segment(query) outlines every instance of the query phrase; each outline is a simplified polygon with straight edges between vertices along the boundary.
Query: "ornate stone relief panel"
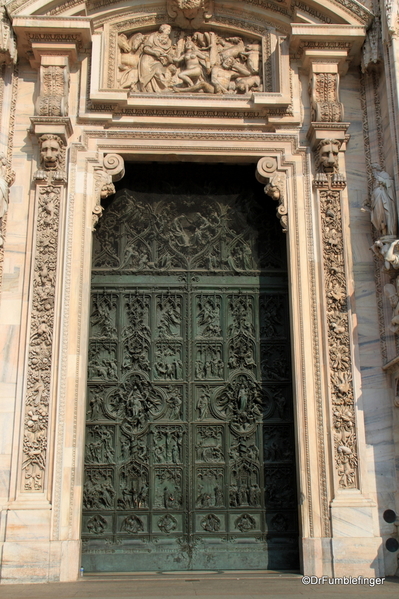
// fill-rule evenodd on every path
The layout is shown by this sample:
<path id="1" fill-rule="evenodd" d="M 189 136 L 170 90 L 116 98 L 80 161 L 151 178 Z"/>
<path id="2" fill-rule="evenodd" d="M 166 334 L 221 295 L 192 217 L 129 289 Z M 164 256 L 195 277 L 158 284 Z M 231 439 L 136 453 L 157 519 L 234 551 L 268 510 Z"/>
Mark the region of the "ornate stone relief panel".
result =
<path id="1" fill-rule="evenodd" d="M 116 78 L 116 87 L 128 90 L 129 96 L 138 92 L 151 93 L 198 93 L 221 94 L 247 94 L 251 91 L 263 91 L 263 69 L 261 40 L 211 31 L 191 33 L 163 23 L 158 30 L 144 34 L 140 32 L 129 35 L 121 32 L 118 37 L 118 44 L 120 52 L 118 66 L 119 73 Z"/>
<path id="2" fill-rule="evenodd" d="M 358 488 L 359 483 L 357 471 L 358 465 L 356 427 L 350 337 L 349 309 L 347 295 L 347 274 L 345 261 L 340 188 L 345 188 L 345 181 L 338 168 L 338 155 L 341 145 L 340 140 L 324 139 L 317 145 L 315 160 L 318 172 L 315 178 L 314 183 L 320 207 L 326 310 L 328 334 L 329 370 L 331 393 L 333 437 L 335 465 L 339 489 Z"/>
<path id="3" fill-rule="evenodd" d="M 41 170 L 36 172 L 36 200 L 37 204 L 34 261 L 32 280 L 32 298 L 28 355 L 26 392 L 24 413 L 21 492 L 43 492 L 45 487 L 45 473 L 47 464 L 48 448 L 49 417 L 51 404 L 55 309 L 59 237 L 60 210 L 63 193 L 62 183 L 65 182 L 65 147 L 61 138 L 55 135 L 44 135 L 39 138 L 41 153 Z"/>

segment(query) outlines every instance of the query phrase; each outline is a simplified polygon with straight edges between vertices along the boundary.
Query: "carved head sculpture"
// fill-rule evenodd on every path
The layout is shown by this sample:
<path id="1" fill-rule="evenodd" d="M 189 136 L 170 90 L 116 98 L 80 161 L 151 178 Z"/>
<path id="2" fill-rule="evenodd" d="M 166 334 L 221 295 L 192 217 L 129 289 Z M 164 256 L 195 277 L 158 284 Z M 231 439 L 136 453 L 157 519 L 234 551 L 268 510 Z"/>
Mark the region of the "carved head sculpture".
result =
<path id="1" fill-rule="evenodd" d="M 172 27 L 168 24 L 162 24 L 159 29 L 159 33 L 164 36 L 167 37 L 169 37 L 171 33 L 172 29 Z"/>
<path id="2" fill-rule="evenodd" d="M 316 149 L 316 167 L 319 172 L 330 173 L 334 173 L 338 171 L 338 156 L 341 144 L 338 140 L 330 139 L 323 139 L 318 145 Z"/>
<path id="3" fill-rule="evenodd" d="M 64 145 L 62 140 L 59 136 L 51 134 L 44 134 L 39 139 L 41 150 L 40 148 L 41 162 L 42 166 L 47 170 L 60 170 L 63 158 L 62 154 Z"/>

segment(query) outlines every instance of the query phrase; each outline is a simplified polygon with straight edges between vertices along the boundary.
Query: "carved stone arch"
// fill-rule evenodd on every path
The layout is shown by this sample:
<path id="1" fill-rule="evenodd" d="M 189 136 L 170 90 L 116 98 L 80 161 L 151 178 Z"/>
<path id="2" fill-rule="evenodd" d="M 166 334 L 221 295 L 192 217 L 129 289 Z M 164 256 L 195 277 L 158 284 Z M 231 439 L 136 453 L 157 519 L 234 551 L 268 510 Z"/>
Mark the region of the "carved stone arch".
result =
<path id="1" fill-rule="evenodd" d="M 222 8 L 216 3 L 205 0 L 197 0 L 199 11 L 203 11 L 200 16 L 205 22 L 209 22 L 220 9 L 232 13 L 249 13 L 268 15 L 271 21 L 278 22 L 284 22 L 288 25 L 292 22 L 311 22 L 299 15 L 308 13 L 313 17 L 320 15 L 320 21 L 354 25 L 370 25 L 372 18 L 372 14 L 368 8 L 355 0 L 317 0 L 313 2 L 302 2 L 299 11 L 296 5 L 288 5 L 275 2 L 262 3 L 257 0 L 231 0 L 224 2 Z M 22 15 L 81 16 L 82 0 L 66 0 L 55 5 L 49 0 L 11 0 L 6 4 L 8 13 L 13 17 L 17 15 Z M 184 26 L 187 21 L 176 0 L 158 0 L 149 7 L 149 11 L 154 9 L 164 13 L 166 18 L 172 21 L 177 19 Z M 95 0 L 88 0 L 86 3 L 88 15 L 97 15 L 114 11 L 123 10 L 118 0 L 106 0 L 102 2 Z M 130 12 L 134 9 L 135 1 L 129 7 Z M 198 18 L 194 24 L 198 26 L 202 23 Z"/>

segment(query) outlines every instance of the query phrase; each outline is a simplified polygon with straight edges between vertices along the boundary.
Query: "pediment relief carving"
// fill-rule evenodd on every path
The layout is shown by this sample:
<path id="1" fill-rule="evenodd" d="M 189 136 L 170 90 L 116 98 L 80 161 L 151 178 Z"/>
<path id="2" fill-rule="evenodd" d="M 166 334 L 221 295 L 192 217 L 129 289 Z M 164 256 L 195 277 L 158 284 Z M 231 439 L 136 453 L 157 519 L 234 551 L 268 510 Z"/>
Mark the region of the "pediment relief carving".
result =
<path id="1" fill-rule="evenodd" d="M 119 33 L 118 38 L 119 57 L 115 66 L 110 59 L 110 68 L 117 66 L 118 71 L 114 77 L 114 84 L 117 88 L 127 90 L 130 97 L 138 93 L 166 93 L 181 94 L 190 93 L 227 94 L 247 94 L 252 91 L 261 92 L 270 87 L 270 82 L 265 80 L 264 65 L 270 57 L 265 43 L 262 54 L 262 40 L 212 31 L 197 31 L 193 33 L 163 23 L 157 30 L 146 33 L 137 32 L 132 34 Z"/>

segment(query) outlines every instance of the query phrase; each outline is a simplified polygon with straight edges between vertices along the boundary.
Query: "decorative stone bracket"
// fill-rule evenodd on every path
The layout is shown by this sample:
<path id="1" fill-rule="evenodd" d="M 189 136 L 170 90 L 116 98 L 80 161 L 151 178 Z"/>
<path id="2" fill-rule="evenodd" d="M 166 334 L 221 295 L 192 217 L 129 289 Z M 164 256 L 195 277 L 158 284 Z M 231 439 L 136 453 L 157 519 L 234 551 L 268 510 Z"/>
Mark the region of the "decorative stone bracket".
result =
<path id="1" fill-rule="evenodd" d="M 214 9 L 214 0 L 166 0 L 166 6 L 169 17 L 173 20 L 175 24 L 182 28 L 195 29 L 199 27 L 211 19 Z"/>
<path id="2" fill-rule="evenodd" d="M 96 204 L 92 212 L 92 225 L 94 230 L 103 211 L 103 208 L 100 201 L 115 193 L 114 182 L 121 180 L 125 174 L 124 161 L 120 155 L 116 154 L 107 154 L 103 160 L 103 167 L 99 166 L 95 167 L 95 186 Z"/>
<path id="3" fill-rule="evenodd" d="M 278 170 L 278 163 L 276 157 L 264 157 L 259 160 L 257 164 L 256 175 L 257 180 L 261 183 L 266 183 L 264 190 L 266 195 L 270 196 L 274 200 L 278 201 L 277 213 L 281 223 L 284 232 L 287 232 L 288 228 L 288 214 L 287 199 L 286 178 L 286 174 L 284 171 Z"/>

